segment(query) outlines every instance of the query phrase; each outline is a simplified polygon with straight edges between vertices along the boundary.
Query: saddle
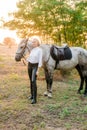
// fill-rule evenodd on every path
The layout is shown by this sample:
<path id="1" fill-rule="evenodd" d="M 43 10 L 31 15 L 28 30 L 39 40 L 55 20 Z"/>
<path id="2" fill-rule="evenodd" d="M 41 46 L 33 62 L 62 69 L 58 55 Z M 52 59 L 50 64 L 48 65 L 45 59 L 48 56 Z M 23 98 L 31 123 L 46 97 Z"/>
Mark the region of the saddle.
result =
<path id="1" fill-rule="evenodd" d="M 56 62 L 57 65 L 59 62 L 59 61 L 66 60 L 70 60 L 72 58 L 72 54 L 70 49 L 67 45 L 63 47 L 60 47 L 53 45 L 52 46 L 50 49 L 50 53 L 52 57 Z"/>

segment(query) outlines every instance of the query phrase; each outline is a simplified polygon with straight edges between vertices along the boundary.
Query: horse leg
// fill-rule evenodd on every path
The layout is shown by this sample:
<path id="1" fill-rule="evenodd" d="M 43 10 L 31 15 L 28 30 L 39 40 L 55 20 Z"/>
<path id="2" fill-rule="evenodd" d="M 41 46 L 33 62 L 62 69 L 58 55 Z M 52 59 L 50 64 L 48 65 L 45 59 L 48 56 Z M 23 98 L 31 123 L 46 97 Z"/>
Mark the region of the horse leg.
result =
<path id="1" fill-rule="evenodd" d="M 44 94 L 44 96 L 49 96 L 47 97 L 52 98 L 52 88 L 53 78 L 53 74 L 46 69 L 44 69 L 45 73 L 45 75 L 47 86 L 47 90 Z"/>
<path id="2" fill-rule="evenodd" d="M 84 96 L 87 96 L 87 76 L 85 76 L 85 85 Z"/>
<path id="3" fill-rule="evenodd" d="M 78 93 L 81 94 L 81 90 L 83 89 L 84 79 L 84 77 L 82 73 L 80 65 L 79 64 L 74 68 L 76 68 L 80 76 L 81 82 L 80 81 L 80 86 L 78 90 Z"/>

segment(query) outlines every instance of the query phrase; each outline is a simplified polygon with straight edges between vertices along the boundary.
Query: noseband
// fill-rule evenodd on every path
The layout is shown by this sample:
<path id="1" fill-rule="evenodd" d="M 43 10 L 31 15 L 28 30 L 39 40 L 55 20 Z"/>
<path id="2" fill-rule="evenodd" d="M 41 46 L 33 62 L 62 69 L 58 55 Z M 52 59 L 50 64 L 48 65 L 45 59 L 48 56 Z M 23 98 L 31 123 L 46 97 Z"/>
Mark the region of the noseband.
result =
<path id="1" fill-rule="evenodd" d="M 21 57 L 22 59 L 22 57 L 25 58 L 24 56 L 25 48 L 27 48 L 29 53 L 30 53 L 30 51 L 27 45 L 27 43 L 25 43 L 25 46 L 24 46 L 22 51 L 19 53 L 16 52 L 17 55 L 18 53 Z"/>

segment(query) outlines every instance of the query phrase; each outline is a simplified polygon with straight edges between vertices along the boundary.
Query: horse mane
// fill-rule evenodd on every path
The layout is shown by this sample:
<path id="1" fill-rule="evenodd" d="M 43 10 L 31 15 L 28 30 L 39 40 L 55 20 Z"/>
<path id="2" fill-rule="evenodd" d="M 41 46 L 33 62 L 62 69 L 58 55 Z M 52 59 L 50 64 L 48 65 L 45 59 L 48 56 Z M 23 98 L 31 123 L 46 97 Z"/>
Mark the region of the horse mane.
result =
<path id="1" fill-rule="evenodd" d="M 29 38 L 23 38 L 20 42 L 20 44 L 25 43 L 26 44 L 28 42 Z"/>

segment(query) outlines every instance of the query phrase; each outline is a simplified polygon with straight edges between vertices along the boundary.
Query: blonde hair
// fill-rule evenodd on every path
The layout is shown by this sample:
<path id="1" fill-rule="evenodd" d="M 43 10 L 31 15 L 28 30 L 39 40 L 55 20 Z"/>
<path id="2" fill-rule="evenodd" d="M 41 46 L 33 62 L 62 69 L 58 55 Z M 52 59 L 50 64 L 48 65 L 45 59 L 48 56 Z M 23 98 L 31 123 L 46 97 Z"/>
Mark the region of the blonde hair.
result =
<path id="1" fill-rule="evenodd" d="M 31 41 L 36 40 L 38 43 L 38 47 L 41 43 L 41 41 L 39 37 L 37 36 L 32 36 L 32 37 L 28 39 Z"/>

